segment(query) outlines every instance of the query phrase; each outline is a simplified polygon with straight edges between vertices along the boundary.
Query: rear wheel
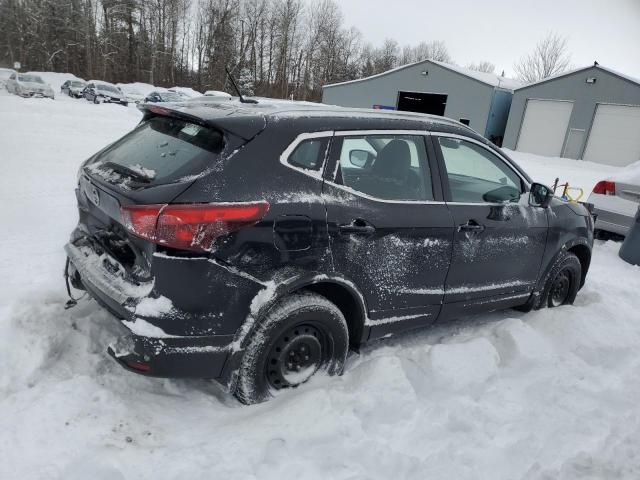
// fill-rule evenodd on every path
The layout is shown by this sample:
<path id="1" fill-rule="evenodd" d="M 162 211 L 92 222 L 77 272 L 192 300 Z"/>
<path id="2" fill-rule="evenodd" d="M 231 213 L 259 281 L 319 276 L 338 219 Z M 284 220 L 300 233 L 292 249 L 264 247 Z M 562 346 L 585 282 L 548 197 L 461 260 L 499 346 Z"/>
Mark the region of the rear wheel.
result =
<path id="1" fill-rule="evenodd" d="M 268 312 L 254 333 L 245 350 L 241 363 L 235 396 L 243 403 L 248 404 L 258 403 L 266 400 L 272 396 L 272 392 L 283 389 L 294 388 L 305 382 L 320 370 L 330 375 L 340 374 L 343 369 L 348 350 L 348 332 L 346 322 L 340 310 L 323 296 L 309 292 L 290 295 L 285 298 Z"/>

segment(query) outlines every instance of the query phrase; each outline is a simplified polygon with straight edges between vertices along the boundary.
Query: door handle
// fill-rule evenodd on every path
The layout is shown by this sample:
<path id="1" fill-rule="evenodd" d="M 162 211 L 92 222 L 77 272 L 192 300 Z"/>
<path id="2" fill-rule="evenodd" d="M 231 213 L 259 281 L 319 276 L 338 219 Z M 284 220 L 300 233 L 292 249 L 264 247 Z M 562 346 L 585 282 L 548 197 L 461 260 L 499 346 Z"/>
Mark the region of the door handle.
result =
<path id="1" fill-rule="evenodd" d="M 341 234 L 350 235 L 348 234 L 371 235 L 376 231 L 375 227 L 366 221 L 358 218 L 359 219 L 354 219 L 351 223 L 347 224 L 342 224 L 338 226 L 338 229 Z"/>
<path id="2" fill-rule="evenodd" d="M 481 232 L 485 230 L 485 226 L 480 224 L 471 218 L 467 223 L 458 226 L 458 231 L 461 232 Z"/>

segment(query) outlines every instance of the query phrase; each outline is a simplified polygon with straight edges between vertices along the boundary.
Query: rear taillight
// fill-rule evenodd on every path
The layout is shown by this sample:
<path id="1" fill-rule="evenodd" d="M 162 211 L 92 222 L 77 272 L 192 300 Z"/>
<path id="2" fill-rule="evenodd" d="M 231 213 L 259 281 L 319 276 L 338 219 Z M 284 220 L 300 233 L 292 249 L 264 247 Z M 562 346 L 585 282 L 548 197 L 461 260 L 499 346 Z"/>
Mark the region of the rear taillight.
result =
<path id="1" fill-rule="evenodd" d="M 263 202 L 203 204 L 186 204 L 166 205 L 168 204 L 126 206 L 121 208 L 123 223 L 127 230 L 137 236 L 158 244 L 181 250 L 201 251 L 209 251 L 214 240 L 219 237 L 257 223 L 265 216 L 269 209 L 269 203 Z"/>
<path id="2" fill-rule="evenodd" d="M 610 181 L 599 181 L 593 189 L 593 193 L 605 195 L 615 195 L 615 183 Z"/>

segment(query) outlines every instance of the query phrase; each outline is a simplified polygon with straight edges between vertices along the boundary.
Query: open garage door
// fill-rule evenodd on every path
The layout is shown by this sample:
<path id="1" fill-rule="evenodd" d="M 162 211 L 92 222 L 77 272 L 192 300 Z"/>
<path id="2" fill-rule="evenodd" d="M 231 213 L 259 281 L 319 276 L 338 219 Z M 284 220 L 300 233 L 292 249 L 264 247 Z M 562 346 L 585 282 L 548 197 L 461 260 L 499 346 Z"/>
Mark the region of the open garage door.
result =
<path id="1" fill-rule="evenodd" d="M 640 106 L 633 106 L 602 104 L 598 104 L 584 154 L 582 159 L 617 166 L 626 166 L 640 159 Z"/>
<path id="2" fill-rule="evenodd" d="M 408 111 L 443 116 L 444 114 L 447 100 L 447 94 L 440 94 L 416 92 L 408 92 L 398 91 L 398 101 L 397 110 L 402 111 Z"/>
<path id="3" fill-rule="evenodd" d="M 515 150 L 547 156 L 560 156 L 573 107 L 573 102 L 567 101 L 547 100 L 527 99 L 524 116 L 517 145 Z"/>

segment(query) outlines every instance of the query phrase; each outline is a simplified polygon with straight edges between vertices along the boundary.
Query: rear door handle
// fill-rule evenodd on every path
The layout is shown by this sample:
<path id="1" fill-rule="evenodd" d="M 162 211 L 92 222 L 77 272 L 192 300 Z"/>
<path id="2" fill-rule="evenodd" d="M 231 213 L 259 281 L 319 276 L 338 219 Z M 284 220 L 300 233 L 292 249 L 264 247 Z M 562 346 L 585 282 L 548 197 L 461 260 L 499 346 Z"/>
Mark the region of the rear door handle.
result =
<path id="1" fill-rule="evenodd" d="M 471 218 L 467 223 L 458 226 L 458 231 L 461 232 L 481 232 L 485 230 L 485 226 L 480 224 Z"/>
<path id="2" fill-rule="evenodd" d="M 376 229 L 373 225 L 366 221 L 358 218 L 359 219 L 354 219 L 351 223 L 347 224 L 342 224 L 338 226 L 338 229 L 341 234 L 350 235 L 348 234 L 370 235 L 374 233 Z"/>

